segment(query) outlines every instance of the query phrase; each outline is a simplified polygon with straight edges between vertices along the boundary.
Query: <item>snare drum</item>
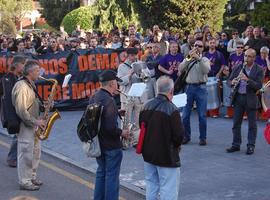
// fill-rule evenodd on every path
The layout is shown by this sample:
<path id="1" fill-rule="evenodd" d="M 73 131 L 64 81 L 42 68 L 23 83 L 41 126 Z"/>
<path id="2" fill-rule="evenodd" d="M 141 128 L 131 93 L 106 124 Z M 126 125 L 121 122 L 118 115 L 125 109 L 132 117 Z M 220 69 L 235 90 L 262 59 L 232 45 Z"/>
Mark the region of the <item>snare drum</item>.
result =
<path id="1" fill-rule="evenodd" d="M 218 93 L 218 82 L 216 78 L 214 77 L 209 77 L 207 83 L 206 82 L 207 90 L 207 94 L 208 92 L 207 99 L 207 110 L 210 110 L 218 108 L 220 104 L 220 101 Z"/>
<path id="2" fill-rule="evenodd" d="M 227 81 L 223 81 L 222 83 L 223 87 L 223 105 L 227 107 L 230 107 L 231 105 L 231 97 L 230 99 L 231 92 L 231 87 L 227 85 Z"/>

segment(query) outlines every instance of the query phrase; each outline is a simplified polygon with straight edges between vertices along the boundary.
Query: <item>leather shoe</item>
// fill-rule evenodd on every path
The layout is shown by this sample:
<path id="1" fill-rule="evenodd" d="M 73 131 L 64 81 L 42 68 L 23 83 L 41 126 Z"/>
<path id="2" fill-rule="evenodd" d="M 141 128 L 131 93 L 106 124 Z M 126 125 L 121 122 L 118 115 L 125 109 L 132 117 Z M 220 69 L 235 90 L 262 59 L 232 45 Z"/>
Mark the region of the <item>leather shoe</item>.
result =
<path id="1" fill-rule="evenodd" d="M 33 191 L 38 190 L 41 188 L 37 185 L 32 184 L 28 185 L 20 185 L 20 190 L 24 190 Z"/>
<path id="2" fill-rule="evenodd" d="M 206 140 L 205 139 L 201 139 L 199 143 L 200 146 L 204 146 L 207 145 Z"/>
<path id="3" fill-rule="evenodd" d="M 7 160 L 7 163 L 9 167 L 16 168 L 17 166 L 17 161 L 13 160 Z"/>
<path id="4" fill-rule="evenodd" d="M 190 142 L 190 138 L 184 138 L 182 142 L 182 144 L 186 144 Z"/>
<path id="5" fill-rule="evenodd" d="M 248 147 L 247 148 L 246 154 L 249 155 L 253 154 L 254 152 L 254 147 L 250 146 Z"/>
<path id="6" fill-rule="evenodd" d="M 227 153 L 232 153 L 238 151 L 240 151 L 240 147 L 232 146 L 230 148 L 226 149 Z"/>
<path id="7" fill-rule="evenodd" d="M 37 179 L 33 179 L 35 180 L 31 180 L 34 185 L 39 186 L 43 185 L 43 182 Z"/>

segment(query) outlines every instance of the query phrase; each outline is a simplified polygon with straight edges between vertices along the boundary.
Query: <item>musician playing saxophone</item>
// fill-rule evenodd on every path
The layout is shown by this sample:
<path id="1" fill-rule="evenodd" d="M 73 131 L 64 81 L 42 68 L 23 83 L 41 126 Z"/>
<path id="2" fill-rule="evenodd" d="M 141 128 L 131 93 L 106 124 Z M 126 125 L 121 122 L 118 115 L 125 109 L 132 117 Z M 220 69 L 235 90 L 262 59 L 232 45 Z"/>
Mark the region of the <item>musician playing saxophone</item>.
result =
<path id="1" fill-rule="evenodd" d="M 119 82 L 121 94 L 120 93 L 121 109 L 126 111 L 124 122 L 126 123 L 122 123 L 122 128 L 125 129 L 131 129 L 130 132 L 130 138 L 127 140 L 123 140 L 123 148 L 126 149 L 137 144 L 139 135 L 139 113 L 143 104 L 143 100 L 139 97 L 131 97 L 127 96 L 128 93 L 133 83 L 137 83 L 142 82 L 142 80 L 135 72 L 132 66 L 133 63 L 137 61 L 137 57 L 138 51 L 136 48 L 128 48 L 127 51 L 128 56 L 124 63 L 120 64 L 118 68 L 117 75 L 122 81 L 123 82 Z"/>
<path id="2" fill-rule="evenodd" d="M 41 148 L 40 143 L 35 134 L 35 130 L 39 127 L 43 129 L 45 128 L 45 121 L 39 118 L 40 116 L 40 102 L 35 91 L 36 90 L 35 81 L 38 81 L 40 67 L 38 62 L 34 60 L 28 60 L 25 65 L 23 72 L 23 78 L 16 83 L 12 91 L 12 102 L 15 108 L 16 112 L 18 116 L 21 120 L 20 129 L 18 136 L 18 156 L 17 160 L 18 164 L 17 166 L 20 189 L 25 190 L 38 190 L 43 183 L 37 179 L 37 171 L 39 164 L 41 152 Z"/>
<path id="3" fill-rule="evenodd" d="M 229 153 L 240 151 L 241 139 L 241 126 L 244 112 L 247 112 L 248 120 L 248 138 L 247 149 L 246 154 L 250 155 L 254 153 L 255 145 L 257 134 L 256 113 L 258 106 L 258 98 L 255 93 L 262 87 L 263 77 L 263 69 L 255 63 L 256 53 L 255 49 L 249 49 L 245 51 L 244 58 L 244 63 L 234 68 L 228 80 L 228 84 L 233 86 L 236 90 L 234 99 L 232 103 L 234 107 L 233 125 L 232 129 L 233 135 L 233 139 L 232 146 L 225 150 Z"/>

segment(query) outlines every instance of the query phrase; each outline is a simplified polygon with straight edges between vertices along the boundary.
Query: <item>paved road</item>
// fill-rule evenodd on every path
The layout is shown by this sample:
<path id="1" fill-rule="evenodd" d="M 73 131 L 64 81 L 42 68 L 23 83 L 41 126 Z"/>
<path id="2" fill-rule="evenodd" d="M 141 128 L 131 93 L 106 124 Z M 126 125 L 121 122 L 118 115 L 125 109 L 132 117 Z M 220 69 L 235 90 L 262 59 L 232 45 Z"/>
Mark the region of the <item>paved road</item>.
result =
<path id="1" fill-rule="evenodd" d="M 232 124 L 232 120 L 222 118 L 214 119 L 208 118 L 208 145 L 204 147 L 198 146 L 198 123 L 197 114 L 194 112 L 191 118 L 192 126 L 192 140 L 191 144 L 183 146 L 181 153 L 182 166 L 181 169 L 181 181 L 180 192 L 181 200 L 263 200 L 269 200 L 269 190 L 270 180 L 268 176 L 270 169 L 270 146 L 265 143 L 263 136 L 263 130 L 265 122 L 258 122 L 258 136 L 255 154 L 250 156 L 245 155 L 247 132 L 247 122 L 245 121 L 242 129 L 243 133 L 243 144 L 240 152 L 229 154 L 225 153 L 225 149 L 230 146 L 232 137 L 231 128 Z M 56 122 L 49 139 L 43 143 L 44 150 L 60 158 L 77 165 L 90 171 L 95 172 L 96 166 L 95 160 L 87 158 L 82 151 L 81 144 L 76 135 L 76 127 L 82 112 L 80 111 L 74 111 L 70 112 L 61 112 L 62 120 Z M 141 156 L 137 156 L 133 148 L 124 152 L 123 161 L 121 171 L 121 184 L 127 187 L 143 193 L 145 186 L 143 170 L 143 162 Z"/>
<path id="2" fill-rule="evenodd" d="M 46 154 L 42 154 L 42 159 L 38 173 L 39 177 L 44 183 L 44 184 L 39 191 L 23 191 L 19 190 L 19 186 L 17 182 L 17 173 L 16 168 L 12 168 L 8 167 L 5 161 L 8 150 L 8 144 L 10 141 L 10 139 L 6 137 L 1 135 L 0 138 L 0 197 L 1 200 L 7 200 L 16 196 L 23 195 L 27 195 L 35 197 L 41 200 L 87 200 L 92 199 L 94 186 L 94 175 L 86 171 L 53 157 Z M 128 191 L 122 188 L 120 194 L 120 200 L 125 200 L 127 199 L 132 200 L 143 199 L 141 195 L 136 194 L 131 191 Z"/>

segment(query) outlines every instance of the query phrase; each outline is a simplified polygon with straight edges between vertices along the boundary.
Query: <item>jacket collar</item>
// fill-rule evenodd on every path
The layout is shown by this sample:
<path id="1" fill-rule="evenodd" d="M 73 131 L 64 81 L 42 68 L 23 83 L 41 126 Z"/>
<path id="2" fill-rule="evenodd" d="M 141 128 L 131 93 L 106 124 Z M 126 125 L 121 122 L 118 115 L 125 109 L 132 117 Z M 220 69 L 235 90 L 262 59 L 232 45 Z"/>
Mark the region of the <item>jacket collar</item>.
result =
<path id="1" fill-rule="evenodd" d="M 162 94 L 158 94 L 157 97 L 157 98 L 161 100 L 165 100 L 170 101 L 166 95 Z"/>

